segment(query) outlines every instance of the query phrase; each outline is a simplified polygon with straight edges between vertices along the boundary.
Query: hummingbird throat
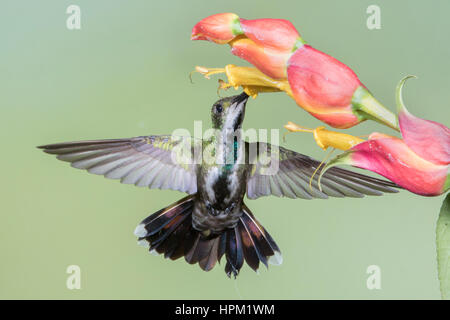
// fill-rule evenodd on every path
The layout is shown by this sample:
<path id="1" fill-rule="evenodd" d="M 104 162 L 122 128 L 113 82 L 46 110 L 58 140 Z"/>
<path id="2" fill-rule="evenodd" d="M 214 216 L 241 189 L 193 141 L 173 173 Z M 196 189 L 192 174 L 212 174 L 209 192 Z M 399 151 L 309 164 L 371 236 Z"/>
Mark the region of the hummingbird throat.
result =
<path id="1" fill-rule="evenodd" d="M 230 163 L 226 162 L 224 169 L 226 171 L 230 171 L 235 164 L 236 164 L 238 157 L 238 152 L 239 144 L 237 138 L 238 137 L 234 137 L 233 146 L 232 150 L 228 153 L 227 154 L 227 161 L 228 159 L 230 154 L 232 156 L 232 160 L 231 158 L 232 163 Z"/>
<path id="2" fill-rule="evenodd" d="M 217 148 L 216 153 L 216 164 L 221 165 L 223 173 L 228 173 L 239 161 L 240 157 L 240 146 L 243 144 L 240 140 L 240 135 L 232 134 L 225 134 L 221 137 L 220 137 L 216 147 Z"/>

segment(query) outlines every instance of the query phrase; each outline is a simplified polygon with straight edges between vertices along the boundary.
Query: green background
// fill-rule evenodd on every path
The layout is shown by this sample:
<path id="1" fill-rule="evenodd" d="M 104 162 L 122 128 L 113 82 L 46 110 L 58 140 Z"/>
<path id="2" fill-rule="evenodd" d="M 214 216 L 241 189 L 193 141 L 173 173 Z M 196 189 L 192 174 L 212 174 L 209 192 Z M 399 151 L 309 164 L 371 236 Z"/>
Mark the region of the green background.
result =
<path id="1" fill-rule="evenodd" d="M 42 1 L 1 1 L 0 38 L 1 177 L 0 250 L 0 298 L 53 298 L 68 299 L 91 298 L 186 299 L 261 299 L 358 298 L 362 299 L 439 298 L 435 245 L 435 224 L 443 197 L 423 198 L 404 191 L 394 195 L 360 199 L 294 200 L 269 197 L 246 202 L 283 251 L 284 264 L 256 273 L 244 266 L 236 282 L 227 278 L 221 264 L 208 273 L 181 260 L 174 262 L 150 255 L 137 244 L 132 230 L 143 218 L 182 197 L 180 192 L 138 188 L 76 170 L 35 148 L 39 144 L 86 139 L 117 138 L 151 134 L 169 134 L 176 128 L 193 129 L 193 120 L 209 121 L 210 105 L 216 100 L 217 76 L 208 81 L 196 75 L 192 85 L 187 76 L 195 65 L 219 67 L 229 63 L 246 64 L 230 54 L 228 47 L 189 39 L 192 26 L 200 19 L 214 13 L 232 11 L 245 18 L 283 18 L 292 21 L 306 41 L 349 65 L 380 101 L 394 111 L 394 90 L 398 81 L 407 74 L 419 75 L 419 80 L 409 80 L 404 91 L 405 103 L 415 115 L 449 124 L 450 77 L 449 1 L 195 1 Z M 284 94 L 264 94 L 248 104 L 245 128 L 280 128 L 289 120 L 311 128 L 322 124 L 306 113 Z M 283 146 L 322 159 L 325 154 L 308 134 L 290 134 Z M 81 30 L 70 31 L 66 27 L 66 7 L 74 3 L 81 7 Z M 81 266 L 82 290 L 68 290 L 66 268 L 73 264 Z M 366 9 L 372 3 L 381 7 L 381 30 L 368 30 Z M 381 267 L 381 290 L 368 290 L 366 269 L 370 264 Z M 368 122 L 346 131 L 353 134 L 366 134 L 376 130 L 393 134 L 390 129 Z"/>

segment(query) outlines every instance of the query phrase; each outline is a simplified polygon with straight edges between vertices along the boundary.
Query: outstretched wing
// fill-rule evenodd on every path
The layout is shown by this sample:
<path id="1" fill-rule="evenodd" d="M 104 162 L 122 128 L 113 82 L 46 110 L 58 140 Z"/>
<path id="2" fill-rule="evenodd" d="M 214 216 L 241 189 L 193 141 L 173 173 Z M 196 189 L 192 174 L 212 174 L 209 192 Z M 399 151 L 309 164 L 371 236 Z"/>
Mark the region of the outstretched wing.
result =
<path id="1" fill-rule="evenodd" d="M 375 178 L 336 167 L 330 169 L 321 177 L 321 185 L 322 191 L 319 190 L 318 181 L 319 172 L 315 175 L 310 184 L 311 177 L 316 169 L 321 163 L 309 157 L 281 147 L 274 147 L 269 144 L 264 143 L 248 144 L 250 154 L 249 159 L 253 165 L 247 184 L 247 195 L 250 199 L 254 199 L 264 196 L 272 195 L 280 197 L 299 198 L 309 199 L 313 198 L 344 197 L 362 197 L 365 195 L 380 195 L 384 193 L 392 193 L 399 192 L 395 188 L 399 188 L 397 185 L 391 182 Z"/>
<path id="2" fill-rule="evenodd" d="M 96 140 L 62 143 L 38 146 L 47 153 L 56 155 L 59 160 L 70 162 L 73 167 L 86 170 L 91 173 L 101 175 L 111 179 L 120 179 L 122 183 L 144 187 L 176 190 L 192 194 L 197 191 L 196 173 L 194 161 L 195 148 L 201 147 L 199 141 L 188 138 L 165 136 L 144 136 L 125 139 Z"/>

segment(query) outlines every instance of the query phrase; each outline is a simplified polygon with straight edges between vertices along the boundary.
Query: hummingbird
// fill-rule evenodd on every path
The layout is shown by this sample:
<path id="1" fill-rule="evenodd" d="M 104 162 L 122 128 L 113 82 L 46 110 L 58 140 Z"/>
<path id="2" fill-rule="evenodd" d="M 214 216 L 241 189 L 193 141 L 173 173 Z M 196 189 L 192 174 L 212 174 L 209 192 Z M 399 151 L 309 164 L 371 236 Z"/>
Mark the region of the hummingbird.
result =
<path id="1" fill-rule="evenodd" d="M 282 263 L 281 251 L 271 236 L 255 217 L 244 202 L 244 195 L 251 199 L 272 195 L 279 197 L 311 199 L 316 198 L 325 199 L 329 197 L 359 197 L 397 192 L 397 184 L 336 167 L 331 168 L 322 176 L 320 189 L 315 173 L 322 163 L 307 156 L 269 143 L 244 141 L 241 133 L 248 96 L 245 92 L 239 95 L 222 98 L 213 104 L 211 110 L 212 127 L 216 133 L 209 138 L 191 139 L 170 135 L 158 135 L 142 136 L 124 139 L 95 140 L 59 143 L 39 146 L 44 152 L 55 155 L 60 160 L 70 162 L 73 167 L 112 179 L 119 179 L 123 183 L 144 187 L 177 190 L 189 195 L 145 218 L 136 228 L 135 233 L 139 243 L 148 247 L 150 252 L 175 260 L 182 257 L 190 264 L 198 263 L 202 270 L 209 271 L 225 256 L 226 261 L 225 270 L 228 277 L 238 275 L 245 261 L 256 272 L 262 262 L 267 268 L 269 263 L 277 265 Z M 181 151 L 187 154 L 191 161 L 182 160 Z M 205 154 L 211 154 L 213 160 L 206 161 Z"/>

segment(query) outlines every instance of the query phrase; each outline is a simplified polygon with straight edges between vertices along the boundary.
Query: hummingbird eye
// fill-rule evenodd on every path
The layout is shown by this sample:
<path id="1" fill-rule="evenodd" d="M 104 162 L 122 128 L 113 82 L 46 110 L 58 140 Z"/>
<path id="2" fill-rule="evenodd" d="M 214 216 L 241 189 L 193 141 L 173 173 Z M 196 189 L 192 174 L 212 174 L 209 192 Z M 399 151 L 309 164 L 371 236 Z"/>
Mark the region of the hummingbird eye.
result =
<path id="1" fill-rule="evenodd" d="M 219 104 L 220 105 L 216 105 L 215 109 L 217 113 L 222 113 L 223 109 L 223 107 Z"/>

